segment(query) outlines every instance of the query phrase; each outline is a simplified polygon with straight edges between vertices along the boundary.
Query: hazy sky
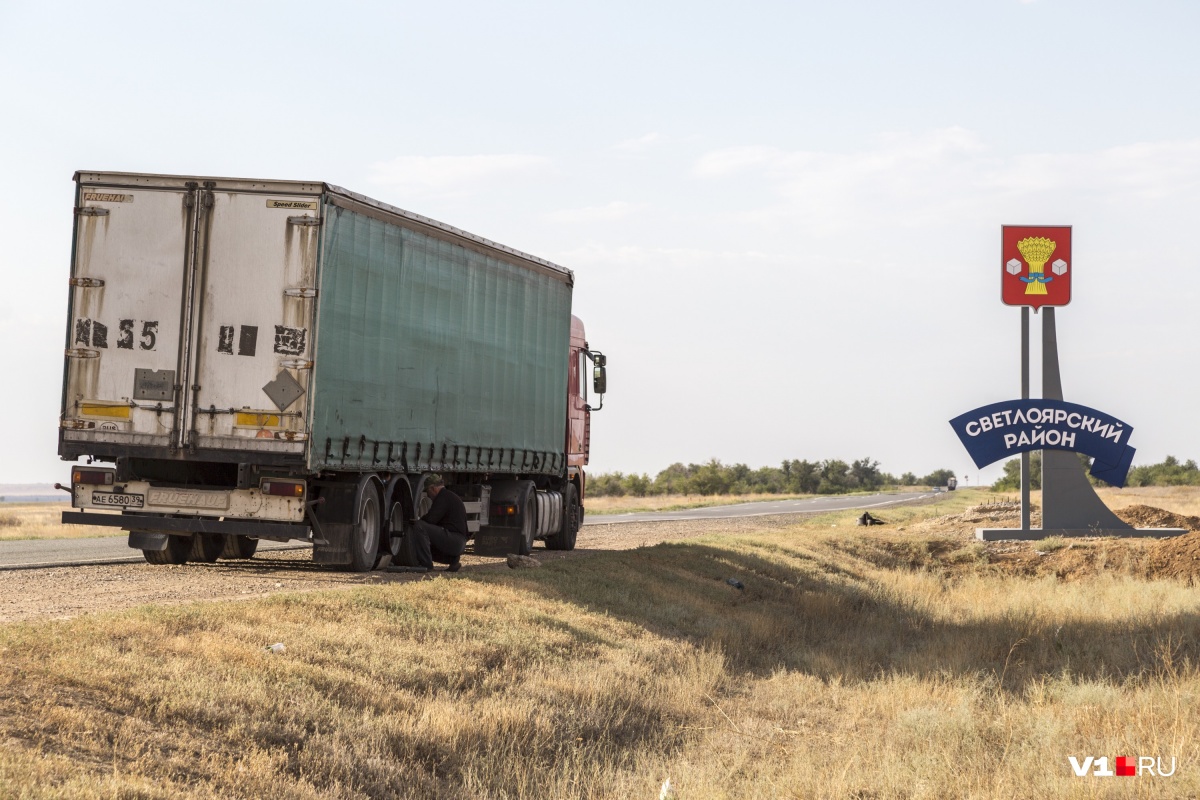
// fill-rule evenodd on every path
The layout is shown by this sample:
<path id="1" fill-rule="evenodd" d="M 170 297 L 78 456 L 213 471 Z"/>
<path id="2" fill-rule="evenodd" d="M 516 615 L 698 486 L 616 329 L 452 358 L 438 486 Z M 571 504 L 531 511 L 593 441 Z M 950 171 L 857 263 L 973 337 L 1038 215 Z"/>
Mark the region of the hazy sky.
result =
<path id="1" fill-rule="evenodd" d="M 1074 225 L 1073 302 L 1057 313 L 1065 397 L 1132 423 L 1138 463 L 1200 456 L 1196 419 L 1200 181 L 1200 3 L 965 0 L 934 2 L 707 2 L 173 3 L 35 3 L 0 0 L 2 160 L 0 291 L 0 483 L 64 480 L 57 448 L 75 169 L 325 180 L 560 263 L 576 272 L 575 306 L 593 345 L 610 355 L 610 395 L 593 421 L 593 468 L 654 473 L 676 460 L 776 464 L 786 458 L 874 458 L 894 474 L 946 467 L 980 480 L 946 421 L 960 412 L 1019 395 L 1019 310 L 1000 304 L 1000 225 L 1007 223 Z"/>

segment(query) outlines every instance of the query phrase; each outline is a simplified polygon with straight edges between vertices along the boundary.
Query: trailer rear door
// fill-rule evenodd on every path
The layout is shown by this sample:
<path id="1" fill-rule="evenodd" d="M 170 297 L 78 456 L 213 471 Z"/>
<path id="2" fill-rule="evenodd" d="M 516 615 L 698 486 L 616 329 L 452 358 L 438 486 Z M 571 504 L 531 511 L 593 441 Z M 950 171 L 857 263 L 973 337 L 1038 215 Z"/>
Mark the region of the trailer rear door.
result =
<path id="1" fill-rule="evenodd" d="M 66 443 L 101 443 L 169 448 L 178 433 L 177 394 L 181 352 L 180 325 L 184 311 L 183 294 L 195 217 L 186 188 L 86 185 L 81 184 L 77 193 L 74 256 L 70 295 L 70 314 L 64 386 L 63 437 Z"/>
<path id="2" fill-rule="evenodd" d="M 312 358 L 321 183 L 210 179 L 114 173 L 78 173 L 79 181 L 60 453 L 65 456 L 134 454 L 166 458 L 182 450 L 209 460 L 241 460 L 243 451 L 279 454 L 285 459 L 304 453 L 307 426 L 306 413 Z"/>
<path id="3" fill-rule="evenodd" d="M 197 255 L 203 290 L 198 294 L 193 339 L 196 343 L 191 366 L 193 392 L 189 412 L 188 446 L 201 450 L 248 450 L 302 453 L 310 375 L 319 227 L 319 197 L 222 188 L 219 184 L 204 196 Z"/>

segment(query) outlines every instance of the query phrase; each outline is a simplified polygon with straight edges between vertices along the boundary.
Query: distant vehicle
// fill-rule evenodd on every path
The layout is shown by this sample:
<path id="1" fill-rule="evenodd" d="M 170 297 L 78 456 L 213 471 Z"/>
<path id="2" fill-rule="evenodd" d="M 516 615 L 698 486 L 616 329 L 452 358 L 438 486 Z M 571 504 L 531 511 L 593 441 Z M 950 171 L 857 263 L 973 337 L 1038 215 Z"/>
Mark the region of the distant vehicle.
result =
<path id="1" fill-rule="evenodd" d="M 952 476 L 948 479 L 946 489 L 949 491 L 955 491 L 957 486 L 957 481 L 956 477 Z"/>
<path id="2" fill-rule="evenodd" d="M 561 266 L 326 183 L 93 172 L 78 172 L 59 454 L 116 463 L 74 467 L 69 487 L 75 511 L 63 512 L 64 523 L 109 525 L 130 531 L 129 544 L 156 565 L 252 554 L 259 539 L 312 542 L 315 561 L 367 572 L 398 553 L 407 524 L 423 514 L 424 482 L 435 471 L 467 502 L 471 531 L 495 536 L 526 554 L 540 538 L 551 549 L 573 550 L 583 517 L 590 438 L 589 382 L 603 405 L 607 360 L 586 341 L 584 324 L 571 314 L 574 274 Z M 92 509 L 120 509 L 120 515 L 88 513 Z"/>

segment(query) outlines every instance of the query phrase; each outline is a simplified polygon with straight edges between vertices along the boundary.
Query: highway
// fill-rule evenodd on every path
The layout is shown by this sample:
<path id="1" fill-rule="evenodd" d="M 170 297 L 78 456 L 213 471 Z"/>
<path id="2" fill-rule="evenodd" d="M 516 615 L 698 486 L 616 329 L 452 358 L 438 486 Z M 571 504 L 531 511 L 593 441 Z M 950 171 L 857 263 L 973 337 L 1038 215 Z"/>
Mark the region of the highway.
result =
<path id="1" fill-rule="evenodd" d="M 670 511 L 648 512 L 607 515 L 587 515 L 584 526 L 688 520 L 710 520 L 786 514 L 809 514 L 852 509 L 873 510 L 930 497 L 930 493 L 909 492 L 867 495 L 829 496 L 796 500 L 768 501 Z M 75 539 L 24 540 L 0 542 L 0 570 L 138 562 L 143 560 L 142 553 L 129 549 L 124 536 Z M 307 544 L 261 541 L 259 551 L 306 548 Z"/>

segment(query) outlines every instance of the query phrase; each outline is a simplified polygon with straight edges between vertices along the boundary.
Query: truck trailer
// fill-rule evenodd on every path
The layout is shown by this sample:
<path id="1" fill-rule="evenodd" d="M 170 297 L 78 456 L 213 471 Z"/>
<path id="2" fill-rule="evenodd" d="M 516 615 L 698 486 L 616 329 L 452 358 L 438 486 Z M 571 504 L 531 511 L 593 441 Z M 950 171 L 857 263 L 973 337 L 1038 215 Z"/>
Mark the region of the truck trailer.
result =
<path id="1" fill-rule="evenodd" d="M 76 192 L 59 448 L 62 460 L 88 459 L 71 470 L 72 511 L 63 512 L 63 523 L 119 526 L 151 564 L 252 556 L 259 540 L 311 542 L 314 561 L 365 572 L 401 555 L 404 532 L 424 512 L 427 476 L 438 472 L 467 505 L 475 538 L 527 554 L 539 539 L 550 549 L 573 549 L 583 519 L 590 437 L 589 387 L 603 406 L 607 359 L 588 345 L 583 323 L 572 315 L 573 272 L 556 264 L 323 182 L 243 179 L 79 171 Z"/>

